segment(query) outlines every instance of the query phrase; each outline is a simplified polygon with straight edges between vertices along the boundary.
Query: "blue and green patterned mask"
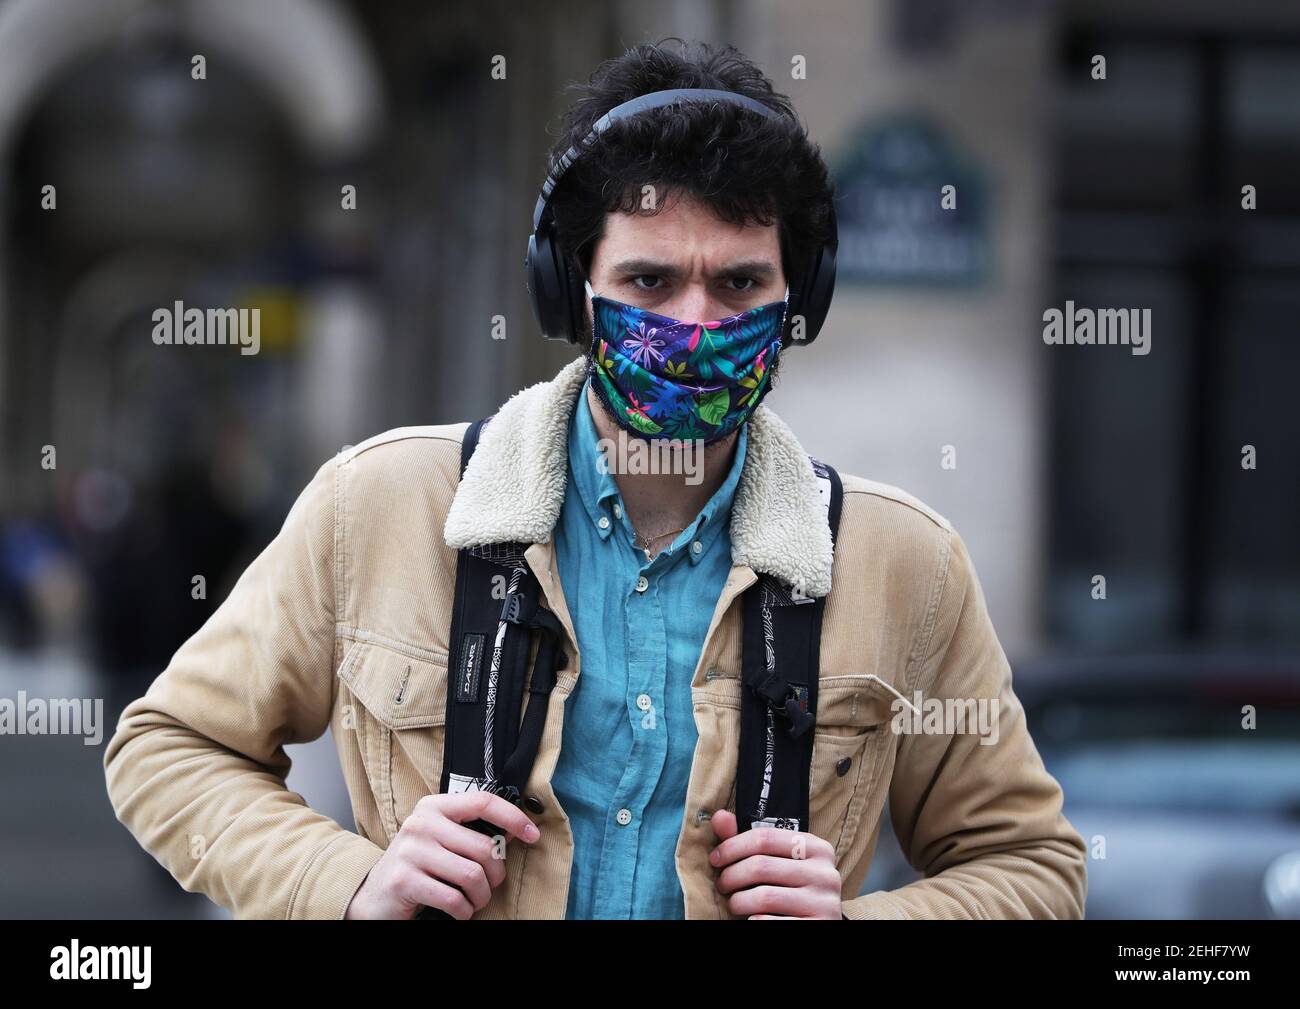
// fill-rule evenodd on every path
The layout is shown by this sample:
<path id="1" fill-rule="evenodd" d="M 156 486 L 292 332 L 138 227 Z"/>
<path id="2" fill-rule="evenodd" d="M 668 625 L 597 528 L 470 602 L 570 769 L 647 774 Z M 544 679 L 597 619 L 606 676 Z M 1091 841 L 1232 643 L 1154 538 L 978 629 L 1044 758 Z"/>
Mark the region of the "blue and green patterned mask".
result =
<path id="1" fill-rule="evenodd" d="M 588 283 L 593 309 L 593 339 L 587 368 L 598 397 L 626 430 L 645 438 L 717 441 L 744 423 L 770 389 L 769 375 L 779 352 L 789 297 L 715 321 L 684 322 L 595 295 Z"/>

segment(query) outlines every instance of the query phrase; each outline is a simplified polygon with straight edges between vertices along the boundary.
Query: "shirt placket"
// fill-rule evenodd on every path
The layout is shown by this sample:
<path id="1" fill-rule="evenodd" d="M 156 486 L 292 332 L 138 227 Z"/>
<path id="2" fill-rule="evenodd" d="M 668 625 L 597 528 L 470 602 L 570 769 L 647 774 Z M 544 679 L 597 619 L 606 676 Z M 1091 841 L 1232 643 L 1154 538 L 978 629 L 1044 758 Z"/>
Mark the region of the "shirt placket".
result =
<path id="1" fill-rule="evenodd" d="M 632 544 L 633 531 L 617 501 L 611 506 L 619 524 L 608 545 L 618 553 L 629 582 L 623 602 L 627 646 L 627 674 L 625 701 L 633 742 L 627 765 L 607 812 L 605 837 L 597 879 L 597 906 L 610 909 L 613 917 L 634 917 L 636 870 L 644 813 L 661 779 L 668 754 L 668 732 L 664 721 L 667 655 L 667 630 L 658 590 L 659 582 L 678 557 L 662 552 L 646 563 L 643 552 Z"/>

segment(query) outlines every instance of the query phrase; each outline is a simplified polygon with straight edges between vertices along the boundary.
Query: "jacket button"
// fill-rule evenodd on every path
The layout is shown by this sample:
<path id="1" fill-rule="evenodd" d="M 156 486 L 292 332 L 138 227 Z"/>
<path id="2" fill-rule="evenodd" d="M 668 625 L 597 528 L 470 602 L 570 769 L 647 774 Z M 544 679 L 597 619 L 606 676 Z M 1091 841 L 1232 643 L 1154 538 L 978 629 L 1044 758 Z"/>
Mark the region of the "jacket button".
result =
<path id="1" fill-rule="evenodd" d="M 837 762 L 836 767 L 837 776 L 843 777 L 849 771 L 851 764 L 851 758 L 847 757 L 844 757 Z"/>
<path id="2" fill-rule="evenodd" d="M 535 795 L 528 795 L 523 802 L 527 810 L 535 814 L 543 814 L 545 807 L 541 800 Z"/>

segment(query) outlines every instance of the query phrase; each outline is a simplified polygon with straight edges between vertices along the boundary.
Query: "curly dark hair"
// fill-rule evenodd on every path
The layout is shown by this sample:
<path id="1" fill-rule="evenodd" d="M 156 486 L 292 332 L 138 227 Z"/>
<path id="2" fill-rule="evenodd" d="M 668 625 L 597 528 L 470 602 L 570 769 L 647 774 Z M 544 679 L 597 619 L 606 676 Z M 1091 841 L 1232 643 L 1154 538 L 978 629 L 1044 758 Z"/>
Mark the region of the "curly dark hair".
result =
<path id="1" fill-rule="evenodd" d="M 687 193 L 711 207 L 722 220 L 736 224 L 777 225 L 784 270 L 792 292 L 829 234 L 834 187 L 819 147 L 810 141 L 787 96 L 775 92 L 771 81 L 734 46 L 717 47 L 670 37 L 655 43 L 642 43 L 599 65 L 586 83 L 571 84 L 566 90 L 578 96 L 564 115 L 548 160 L 551 166 L 588 135 L 593 124 L 613 107 L 640 95 L 674 88 L 708 88 L 731 91 L 751 98 L 782 114 L 772 119 L 737 106 L 684 103 L 655 110 L 612 124 L 565 173 L 552 198 L 556 237 L 579 276 L 588 276 L 596 242 L 603 236 L 606 213 L 638 209 L 643 186 L 652 185 L 664 193 Z M 662 199 L 652 214 L 669 203 Z"/>

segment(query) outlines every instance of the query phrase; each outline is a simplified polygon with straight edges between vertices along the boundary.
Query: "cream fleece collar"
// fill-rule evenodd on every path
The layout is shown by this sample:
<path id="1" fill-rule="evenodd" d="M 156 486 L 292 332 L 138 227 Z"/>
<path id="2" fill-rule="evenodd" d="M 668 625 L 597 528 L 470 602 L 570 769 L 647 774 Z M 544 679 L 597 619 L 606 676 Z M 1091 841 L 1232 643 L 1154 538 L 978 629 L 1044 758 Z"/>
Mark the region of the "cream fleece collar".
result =
<path id="1" fill-rule="evenodd" d="M 567 486 L 567 422 L 586 376 L 585 358 L 579 358 L 564 367 L 552 380 L 536 383 L 511 396 L 485 428 L 449 510 L 444 531 L 446 543 L 456 549 L 499 542 L 547 543 L 558 518 Z M 749 420 L 747 452 L 732 507 L 730 527 L 733 563 L 778 577 L 816 598 L 828 594 L 831 586 L 832 542 L 825 508 L 809 458 L 788 426 L 762 403 Z"/>

